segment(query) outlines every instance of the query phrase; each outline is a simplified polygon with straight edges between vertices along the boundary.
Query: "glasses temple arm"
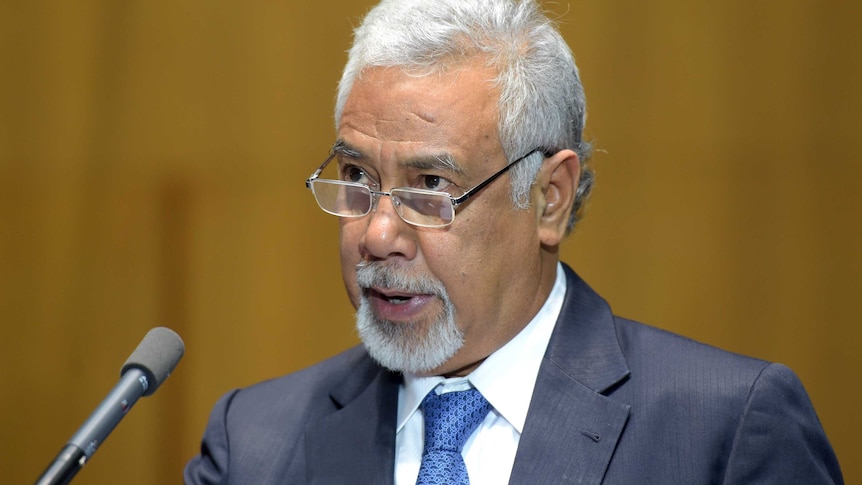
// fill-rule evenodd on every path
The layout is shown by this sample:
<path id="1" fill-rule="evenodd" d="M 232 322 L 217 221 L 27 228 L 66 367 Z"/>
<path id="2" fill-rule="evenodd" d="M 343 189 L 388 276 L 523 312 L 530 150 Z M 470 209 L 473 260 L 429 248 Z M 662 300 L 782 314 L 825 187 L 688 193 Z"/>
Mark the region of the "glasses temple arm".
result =
<path id="1" fill-rule="evenodd" d="M 329 157 L 324 161 L 312 175 L 307 178 L 305 182 L 306 188 L 311 188 L 311 182 L 318 178 L 324 169 L 332 159 L 336 156 L 336 152 L 334 150 Z"/>
<path id="2" fill-rule="evenodd" d="M 526 159 L 534 153 L 538 152 L 544 154 L 545 152 L 541 149 L 536 149 L 517 159 L 504 167 L 484 181 L 466 192 L 457 198 L 452 198 L 452 202 L 455 207 L 467 200 L 473 195 L 494 181 L 518 163 Z"/>

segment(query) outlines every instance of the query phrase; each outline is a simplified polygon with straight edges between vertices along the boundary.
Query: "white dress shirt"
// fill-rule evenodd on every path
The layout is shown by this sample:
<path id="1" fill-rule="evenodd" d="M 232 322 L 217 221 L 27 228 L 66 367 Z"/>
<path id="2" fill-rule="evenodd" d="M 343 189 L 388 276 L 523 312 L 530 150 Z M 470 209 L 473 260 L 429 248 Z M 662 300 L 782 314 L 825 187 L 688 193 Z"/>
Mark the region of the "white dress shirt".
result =
<path id="1" fill-rule="evenodd" d="M 472 485 L 498 485 L 508 483 L 519 441 L 523 429 L 540 365 L 561 309 L 566 289 L 566 281 L 562 266 L 558 263 L 555 283 L 547 300 L 529 324 L 511 340 L 491 355 L 476 369 L 466 377 L 444 378 L 440 376 L 422 377 L 406 374 L 399 392 L 395 458 L 395 485 L 415 485 L 421 462 L 424 437 L 424 421 L 419 407 L 426 394 L 439 385 L 438 392 L 449 392 L 476 387 L 494 407 L 467 441 L 462 452 Z"/>

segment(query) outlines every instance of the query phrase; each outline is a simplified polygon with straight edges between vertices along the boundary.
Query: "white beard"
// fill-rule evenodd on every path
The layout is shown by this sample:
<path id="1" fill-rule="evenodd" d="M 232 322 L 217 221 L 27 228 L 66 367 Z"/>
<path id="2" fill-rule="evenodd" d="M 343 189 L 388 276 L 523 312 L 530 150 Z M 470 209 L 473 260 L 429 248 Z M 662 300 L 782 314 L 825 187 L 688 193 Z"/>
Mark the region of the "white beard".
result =
<path id="1" fill-rule="evenodd" d="M 414 374 L 420 374 L 442 366 L 463 346 L 463 333 L 455 322 L 455 309 L 442 283 L 430 276 L 404 274 L 393 268 L 380 263 L 361 263 L 357 265 L 356 278 L 359 288 L 363 290 L 373 287 L 392 289 L 409 293 L 435 295 L 443 304 L 443 309 L 427 327 L 420 322 L 397 323 L 378 318 L 373 312 L 365 292 L 361 290 L 359 307 L 356 314 L 356 326 L 360 337 L 370 356 L 387 369 Z"/>

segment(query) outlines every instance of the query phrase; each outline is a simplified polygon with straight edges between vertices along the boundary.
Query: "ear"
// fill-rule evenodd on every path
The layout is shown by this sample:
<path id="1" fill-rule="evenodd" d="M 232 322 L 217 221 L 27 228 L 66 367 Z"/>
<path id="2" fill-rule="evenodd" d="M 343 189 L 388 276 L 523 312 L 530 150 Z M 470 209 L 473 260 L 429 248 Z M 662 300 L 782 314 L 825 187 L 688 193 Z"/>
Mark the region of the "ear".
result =
<path id="1" fill-rule="evenodd" d="M 537 175 L 533 195 L 537 210 L 538 235 L 541 242 L 544 246 L 557 246 L 566 236 L 569 218 L 574 205 L 575 197 L 580 175 L 580 165 L 578 156 L 573 150 L 563 150 L 545 159 Z"/>

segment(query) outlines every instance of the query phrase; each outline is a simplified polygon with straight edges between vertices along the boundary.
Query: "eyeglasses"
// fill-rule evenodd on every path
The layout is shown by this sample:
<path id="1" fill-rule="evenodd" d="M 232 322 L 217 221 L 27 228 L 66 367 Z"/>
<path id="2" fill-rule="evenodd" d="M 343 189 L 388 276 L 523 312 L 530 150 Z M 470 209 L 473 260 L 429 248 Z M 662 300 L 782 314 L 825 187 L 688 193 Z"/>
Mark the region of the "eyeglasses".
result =
<path id="1" fill-rule="evenodd" d="M 306 187 L 311 190 L 320 208 L 327 213 L 341 217 L 363 217 L 373 210 L 381 196 L 388 196 L 401 219 L 410 224 L 421 227 L 438 228 L 450 225 L 454 220 L 457 207 L 505 173 L 511 168 L 534 153 L 544 151 L 537 148 L 510 163 L 457 198 L 445 192 L 413 188 L 394 188 L 387 192 L 373 189 L 365 184 L 338 180 L 317 178 L 338 153 L 335 149 L 318 169 L 306 181 Z"/>

